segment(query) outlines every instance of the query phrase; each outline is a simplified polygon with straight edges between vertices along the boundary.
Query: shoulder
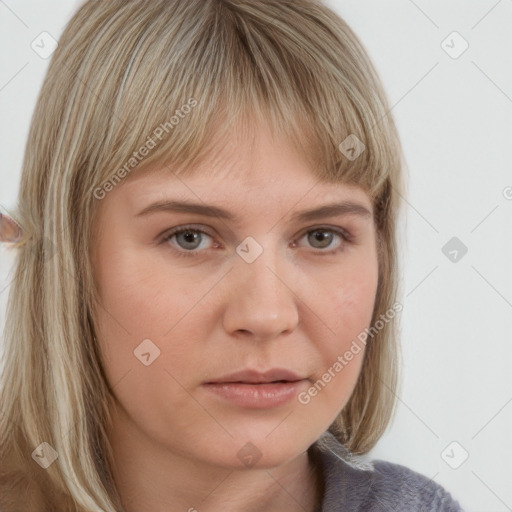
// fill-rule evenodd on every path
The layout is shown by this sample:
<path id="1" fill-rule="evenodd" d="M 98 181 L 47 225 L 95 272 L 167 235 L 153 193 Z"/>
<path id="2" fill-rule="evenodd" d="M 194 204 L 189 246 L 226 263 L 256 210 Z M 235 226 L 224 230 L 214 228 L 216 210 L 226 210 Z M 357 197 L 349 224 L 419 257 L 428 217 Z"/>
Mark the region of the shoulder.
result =
<path id="1" fill-rule="evenodd" d="M 462 509 L 457 501 L 455 501 L 448 491 L 435 481 L 413 470 L 402 465 L 381 460 L 374 460 L 373 464 L 374 468 L 371 491 L 368 496 L 369 500 L 376 511 L 384 505 L 392 506 L 397 512 L 415 510 L 429 512 L 462 512 Z"/>
<path id="2" fill-rule="evenodd" d="M 433 480 L 402 465 L 381 460 L 370 460 L 367 456 L 353 454 L 330 433 L 326 432 L 311 448 L 310 452 L 313 463 L 317 469 L 323 483 L 322 505 L 317 512 L 380 512 L 389 510 L 395 512 L 464 512 L 458 502 L 453 499 L 449 492 Z"/>

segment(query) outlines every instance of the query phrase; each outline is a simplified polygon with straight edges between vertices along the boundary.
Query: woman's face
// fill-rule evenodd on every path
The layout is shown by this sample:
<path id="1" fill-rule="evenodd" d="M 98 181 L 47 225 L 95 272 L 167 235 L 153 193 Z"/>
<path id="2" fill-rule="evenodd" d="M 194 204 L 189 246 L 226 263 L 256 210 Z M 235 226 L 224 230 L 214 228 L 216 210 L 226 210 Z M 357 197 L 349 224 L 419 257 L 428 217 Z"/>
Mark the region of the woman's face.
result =
<path id="1" fill-rule="evenodd" d="M 101 305 L 97 309 L 97 335 L 108 379 L 117 400 L 115 428 L 126 428 L 143 436 L 154 446 L 200 462 L 226 467 L 274 467 L 302 453 L 328 428 L 350 397 L 360 372 L 365 347 L 356 352 L 353 342 L 370 323 L 376 295 L 378 272 L 376 237 L 371 200 L 361 188 L 317 181 L 307 163 L 283 140 L 272 140 L 263 128 L 257 129 L 255 142 L 224 148 L 222 161 L 206 162 L 189 175 L 176 177 L 167 167 L 131 176 L 100 201 L 93 258 Z M 288 370 L 300 381 L 291 384 L 205 384 L 212 381 L 229 381 L 228 374 L 246 370 L 262 373 L 275 369 Z M 161 202 L 194 204 L 198 207 L 171 206 L 151 207 Z M 172 235 L 172 230 L 186 225 L 198 231 Z M 222 210 L 222 215 L 203 214 L 206 205 Z M 278 373 L 266 375 L 271 380 L 294 380 Z M 231 379 L 246 382 L 250 377 L 243 376 Z M 343 208 L 321 209 L 330 204 Z"/>

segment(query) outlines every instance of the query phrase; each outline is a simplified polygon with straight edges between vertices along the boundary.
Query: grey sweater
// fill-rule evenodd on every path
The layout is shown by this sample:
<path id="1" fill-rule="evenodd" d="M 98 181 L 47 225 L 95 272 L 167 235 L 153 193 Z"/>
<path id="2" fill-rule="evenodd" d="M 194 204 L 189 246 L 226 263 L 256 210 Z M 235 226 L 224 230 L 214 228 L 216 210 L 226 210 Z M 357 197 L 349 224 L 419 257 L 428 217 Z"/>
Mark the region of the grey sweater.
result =
<path id="1" fill-rule="evenodd" d="M 322 480 L 322 506 L 314 510 L 317 512 L 464 512 L 460 506 L 442 486 L 424 476 L 402 465 L 380 460 L 371 461 L 364 456 L 352 454 L 327 430 L 308 450 L 311 462 L 317 468 Z"/>

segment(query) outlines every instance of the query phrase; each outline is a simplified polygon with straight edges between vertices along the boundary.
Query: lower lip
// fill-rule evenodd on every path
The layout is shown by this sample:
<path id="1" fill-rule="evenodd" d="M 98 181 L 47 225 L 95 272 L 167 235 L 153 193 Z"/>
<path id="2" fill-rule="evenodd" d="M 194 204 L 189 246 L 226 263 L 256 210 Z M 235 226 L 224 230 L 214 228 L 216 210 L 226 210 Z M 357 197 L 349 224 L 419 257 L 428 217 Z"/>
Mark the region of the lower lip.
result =
<path id="1" fill-rule="evenodd" d="M 223 398 L 239 406 L 248 408 L 263 409 L 275 407 L 285 404 L 297 395 L 298 391 L 304 386 L 306 380 L 299 380 L 301 381 L 260 384 L 234 383 L 208 383 L 204 385 L 205 388 Z"/>

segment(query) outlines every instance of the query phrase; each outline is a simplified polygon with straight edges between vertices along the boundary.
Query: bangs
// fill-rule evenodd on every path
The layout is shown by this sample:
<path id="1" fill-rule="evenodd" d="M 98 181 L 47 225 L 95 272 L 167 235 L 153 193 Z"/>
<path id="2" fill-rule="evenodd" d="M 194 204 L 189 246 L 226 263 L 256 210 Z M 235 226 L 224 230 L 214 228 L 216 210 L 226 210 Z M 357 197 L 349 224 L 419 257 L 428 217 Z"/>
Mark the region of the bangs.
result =
<path id="1" fill-rule="evenodd" d="M 284 2 L 278 9 L 270 3 L 266 5 L 225 1 L 190 0 L 183 2 L 168 1 L 108 2 L 102 29 L 95 34 L 82 62 L 88 62 L 87 74 L 78 67 L 75 74 L 79 77 L 94 76 L 95 80 L 82 78 L 86 86 L 82 92 L 89 100 L 80 99 L 92 126 L 88 134 L 96 139 L 85 142 L 90 150 L 87 165 L 94 168 L 95 182 L 90 184 L 91 192 L 98 187 L 114 186 L 130 175 L 163 165 L 183 176 L 209 158 L 214 158 L 224 143 L 248 140 L 258 119 L 276 137 L 287 139 L 307 161 L 317 179 L 332 182 L 343 182 L 360 186 L 373 197 L 378 195 L 391 170 L 396 167 L 397 143 L 391 122 L 386 117 L 384 94 L 373 73 L 363 70 L 372 66 L 362 48 L 352 41 L 350 49 L 338 34 L 351 31 L 341 19 L 330 19 L 313 4 L 307 6 Z M 105 103 L 113 106 L 111 115 L 105 117 Z M 98 8 L 91 2 L 82 10 Z"/>

